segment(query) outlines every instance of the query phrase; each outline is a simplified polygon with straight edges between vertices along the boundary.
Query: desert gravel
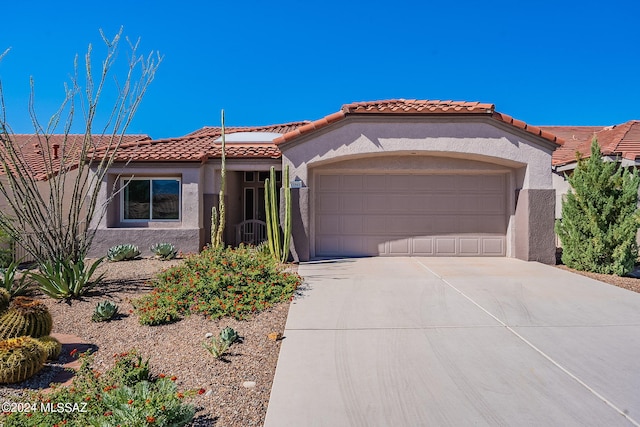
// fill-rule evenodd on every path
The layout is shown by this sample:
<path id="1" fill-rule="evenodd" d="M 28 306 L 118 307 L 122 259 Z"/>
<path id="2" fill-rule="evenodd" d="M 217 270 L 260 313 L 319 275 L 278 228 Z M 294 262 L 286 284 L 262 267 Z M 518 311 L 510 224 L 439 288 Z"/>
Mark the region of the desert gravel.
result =
<path id="1" fill-rule="evenodd" d="M 193 426 L 262 426 L 265 417 L 281 342 L 268 340 L 268 333 L 283 332 L 290 303 L 281 303 L 245 321 L 237 321 L 233 319 L 209 320 L 199 315 L 194 315 L 172 324 L 151 327 L 139 325 L 136 315 L 131 313 L 132 308 L 131 300 L 150 291 L 148 279 L 163 269 L 183 261 L 178 260 L 164 261 L 152 259 L 141 259 L 115 263 L 106 263 L 97 270 L 106 272 L 106 279 L 80 300 L 68 304 L 44 298 L 54 319 L 54 332 L 74 335 L 95 346 L 95 367 L 102 372 L 113 365 L 113 355 L 135 349 L 144 357 L 149 358 L 153 374 L 176 375 L 179 390 L 204 388 L 206 392 L 190 400 L 198 409 Z M 234 328 L 245 341 L 233 345 L 224 360 L 217 360 L 201 346 L 207 333 L 218 334 L 226 325 Z M 34 389 L 47 387 L 59 365 L 48 366 L 26 383 L 0 388 L 0 396 L 6 399 L 12 394 L 20 394 L 25 388 Z M 119 305 L 120 317 L 109 322 L 93 323 L 91 319 L 96 303 L 103 300 L 111 300 Z M 63 363 L 71 357 L 64 353 L 61 357 Z"/>

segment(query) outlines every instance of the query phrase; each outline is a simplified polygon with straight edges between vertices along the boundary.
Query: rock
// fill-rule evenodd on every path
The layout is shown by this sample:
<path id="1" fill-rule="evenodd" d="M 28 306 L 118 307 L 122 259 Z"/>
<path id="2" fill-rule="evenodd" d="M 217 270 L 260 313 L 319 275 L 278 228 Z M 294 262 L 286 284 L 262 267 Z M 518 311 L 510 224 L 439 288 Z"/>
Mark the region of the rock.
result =
<path id="1" fill-rule="evenodd" d="M 247 381 L 243 382 L 243 387 L 248 388 L 254 388 L 256 386 L 256 382 L 254 381 Z"/>
<path id="2" fill-rule="evenodd" d="M 206 339 L 210 338 L 215 334 L 211 333 L 206 333 L 205 336 Z"/>
<path id="3" fill-rule="evenodd" d="M 269 334 L 268 335 L 268 339 L 274 341 L 276 341 L 282 338 L 282 334 L 277 332 L 273 332 Z"/>

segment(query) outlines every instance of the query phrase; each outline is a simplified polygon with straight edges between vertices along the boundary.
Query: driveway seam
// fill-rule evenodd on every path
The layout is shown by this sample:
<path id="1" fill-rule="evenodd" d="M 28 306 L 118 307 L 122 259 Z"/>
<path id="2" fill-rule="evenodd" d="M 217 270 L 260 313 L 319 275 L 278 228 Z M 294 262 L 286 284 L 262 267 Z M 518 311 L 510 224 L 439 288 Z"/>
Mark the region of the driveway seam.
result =
<path id="1" fill-rule="evenodd" d="M 634 425 L 640 427 L 639 423 L 610 401 L 560 364 L 513 329 L 474 300 L 420 261 L 417 257 L 411 259 L 428 272 L 432 274 L 448 286 L 477 307 L 495 320 L 501 325 L 523 342 L 567 375 L 621 415 Z"/>

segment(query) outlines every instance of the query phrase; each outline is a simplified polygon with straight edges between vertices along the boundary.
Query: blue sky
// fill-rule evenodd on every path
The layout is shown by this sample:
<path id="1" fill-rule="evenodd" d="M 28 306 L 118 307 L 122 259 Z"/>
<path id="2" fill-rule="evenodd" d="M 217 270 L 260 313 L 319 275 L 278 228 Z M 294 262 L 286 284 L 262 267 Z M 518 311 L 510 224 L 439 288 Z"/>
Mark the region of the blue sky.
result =
<path id="1" fill-rule="evenodd" d="M 640 33 L 639 29 L 640 1 L 489 1 L 325 1 L 321 2 L 257 1 L 154 1 L 58 2 L 34 0 L 3 5 L 3 23 L 0 29 L 0 50 L 12 48 L 0 65 L 8 121 L 16 134 L 33 132 L 27 113 L 30 75 L 36 80 L 35 105 L 44 122 L 63 97 L 63 85 L 72 71 L 74 54 L 85 54 L 89 42 L 96 46 L 94 60 L 101 59 L 99 28 L 113 36 L 122 25 L 129 38 L 141 38 L 141 52 L 158 51 L 165 57 L 129 131 L 158 138 L 180 136 L 207 125 L 219 125 L 220 110 L 225 108 L 227 125 L 261 125 L 319 118 L 339 110 L 343 103 L 394 98 L 447 99 L 495 103 L 498 111 L 537 125 L 610 125 L 640 118 Z M 121 50 L 121 59 L 126 60 L 126 49 Z"/>

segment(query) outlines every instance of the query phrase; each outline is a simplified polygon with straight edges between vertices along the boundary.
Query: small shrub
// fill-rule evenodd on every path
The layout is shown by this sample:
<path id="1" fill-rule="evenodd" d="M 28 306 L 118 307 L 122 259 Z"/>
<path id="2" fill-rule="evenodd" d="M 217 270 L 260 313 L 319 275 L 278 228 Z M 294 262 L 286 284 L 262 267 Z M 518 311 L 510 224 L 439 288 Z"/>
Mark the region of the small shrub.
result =
<path id="1" fill-rule="evenodd" d="M 155 325 L 174 321 L 192 313 L 199 313 L 211 318 L 229 316 L 239 319 L 244 319 L 252 313 L 264 310 L 274 304 L 290 299 L 301 280 L 299 275 L 285 271 L 273 258 L 270 254 L 256 251 L 243 246 L 235 249 L 207 249 L 197 255 L 190 256 L 180 265 L 168 269 L 157 276 L 153 282 L 154 288 L 152 292 L 133 301 L 140 324 Z"/>
<path id="2" fill-rule="evenodd" d="M 235 343 L 241 340 L 241 339 L 237 333 L 233 328 L 229 327 L 225 327 L 220 333 L 218 337 L 212 336 L 207 343 L 207 340 L 202 344 L 204 348 L 212 354 L 215 358 L 219 360 L 223 358 L 229 348 Z"/>
<path id="3" fill-rule="evenodd" d="M 158 243 L 151 246 L 150 249 L 155 255 L 157 257 L 164 260 L 167 260 L 175 258 L 177 254 L 177 250 L 173 244 L 169 243 Z"/>
<path id="4" fill-rule="evenodd" d="M 115 367 L 101 374 L 92 368 L 92 355 L 81 355 L 81 366 L 77 372 L 70 387 L 60 386 L 47 393 L 36 392 L 24 397 L 24 402 L 35 403 L 36 410 L 28 413 L 20 412 L 0 414 L 0 424 L 7 426 L 37 427 L 55 425 L 86 426 L 144 426 L 148 425 L 161 426 L 184 426 L 190 423 L 196 411 L 192 405 L 185 403 L 186 399 L 198 393 L 194 390 L 179 392 L 174 382 L 167 377 L 155 378 L 149 374 L 148 359 L 145 363 L 136 351 L 114 355 L 116 359 Z M 55 405 L 61 402 L 79 410 L 69 411 L 41 410 L 49 404 Z"/>
<path id="5" fill-rule="evenodd" d="M 40 266 L 40 273 L 29 273 L 29 275 L 38 285 L 40 290 L 45 294 L 55 299 L 62 299 L 77 298 L 82 295 L 103 278 L 104 274 L 93 280 L 91 279 L 96 269 L 102 262 L 105 258 L 100 258 L 95 261 L 89 267 L 85 267 L 84 260 L 80 260 L 76 263 L 71 260 L 56 260 L 52 262 L 46 262 Z"/>
<path id="6" fill-rule="evenodd" d="M 24 272 L 19 279 L 16 278 L 19 271 L 19 262 L 12 262 L 5 268 L 0 268 L 0 286 L 7 290 L 12 298 L 16 296 L 23 295 L 27 292 L 27 288 L 29 284 L 27 281 L 28 275 Z"/>
<path id="7" fill-rule="evenodd" d="M 117 245 L 110 248 L 107 253 L 107 259 L 112 262 L 116 262 L 126 260 L 130 260 L 134 259 L 140 255 L 141 253 L 138 248 L 138 247 L 131 244 L 125 244 L 123 245 Z"/>
<path id="8" fill-rule="evenodd" d="M 102 301 L 97 303 L 91 320 L 95 322 L 101 322 L 110 320 L 118 313 L 119 307 L 111 301 Z"/>

